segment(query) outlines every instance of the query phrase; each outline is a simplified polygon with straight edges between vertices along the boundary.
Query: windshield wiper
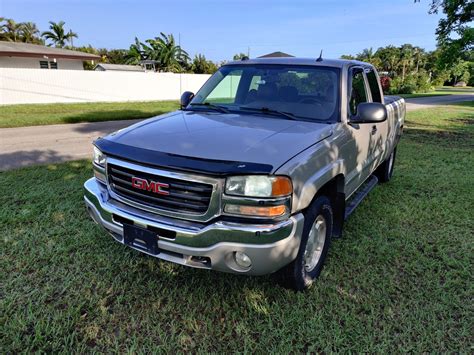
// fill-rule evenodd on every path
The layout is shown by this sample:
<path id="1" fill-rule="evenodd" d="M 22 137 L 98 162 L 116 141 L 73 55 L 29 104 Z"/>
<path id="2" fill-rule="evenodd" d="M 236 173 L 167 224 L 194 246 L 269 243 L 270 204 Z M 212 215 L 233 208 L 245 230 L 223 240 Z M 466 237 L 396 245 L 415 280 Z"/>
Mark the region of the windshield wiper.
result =
<path id="1" fill-rule="evenodd" d="M 223 113 L 229 113 L 230 111 L 224 107 L 207 102 L 204 102 L 200 103 L 192 103 L 189 105 L 194 106 L 199 106 L 208 108 L 219 111 Z"/>
<path id="2" fill-rule="evenodd" d="M 291 113 L 277 110 L 271 109 L 267 107 L 256 108 L 252 107 L 240 106 L 239 109 L 252 111 L 259 112 L 266 114 L 279 115 L 291 120 L 298 120 L 298 117 Z"/>

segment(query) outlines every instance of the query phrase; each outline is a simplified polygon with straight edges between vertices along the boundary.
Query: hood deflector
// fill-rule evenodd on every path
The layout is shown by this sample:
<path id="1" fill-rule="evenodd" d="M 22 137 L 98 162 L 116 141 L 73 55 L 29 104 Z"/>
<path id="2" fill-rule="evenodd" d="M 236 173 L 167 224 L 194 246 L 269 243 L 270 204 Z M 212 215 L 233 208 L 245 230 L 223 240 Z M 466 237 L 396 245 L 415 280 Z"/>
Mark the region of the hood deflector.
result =
<path id="1" fill-rule="evenodd" d="M 228 175 L 251 174 L 269 174 L 273 171 L 273 166 L 268 164 L 253 163 L 233 161 L 216 160 L 184 156 L 145 149 L 114 142 L 103 138 L 94 141 L 95 146 L 108 156 L 133 162 L 147 166 L 160 168 L 164 169 L 169 168 L 169 169 L 223 176 Z"/>

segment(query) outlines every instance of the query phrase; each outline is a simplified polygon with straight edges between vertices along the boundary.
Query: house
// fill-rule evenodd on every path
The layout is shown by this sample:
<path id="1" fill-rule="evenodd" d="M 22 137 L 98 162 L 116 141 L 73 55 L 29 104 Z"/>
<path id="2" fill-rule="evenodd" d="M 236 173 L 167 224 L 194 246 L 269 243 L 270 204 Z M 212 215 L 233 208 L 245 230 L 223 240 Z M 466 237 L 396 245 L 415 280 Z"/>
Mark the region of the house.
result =
<path id="1" fill-rule="evenodd" d="M 263 55 L 257 58 L 264 58 L 281 57 L 293 57 L 295 56 L 279 51 L 275 52 L 274 52 L 264 55 Z"/>
<path id="2" fill-rule="evenodd" d="M 102 63 L 98 63 L 93 70 L 98 71 L 115 71 L 136 72 L 143 72 L 145 71 L 143 67 L 141 66 L 135 65 L 115 64 Z"/>
<path id="3" fill-rule="evenodd" d="M 22 68 L 45 69 L 56 69 L 83 70 L 83 61 L 90 61 L 92 62 L 100 60 L 100 56 L 92 54 L 66 49 L 49 47 L 40 45 L 26 43 L 14 42 L 0 41 L 0 68 Z"/>

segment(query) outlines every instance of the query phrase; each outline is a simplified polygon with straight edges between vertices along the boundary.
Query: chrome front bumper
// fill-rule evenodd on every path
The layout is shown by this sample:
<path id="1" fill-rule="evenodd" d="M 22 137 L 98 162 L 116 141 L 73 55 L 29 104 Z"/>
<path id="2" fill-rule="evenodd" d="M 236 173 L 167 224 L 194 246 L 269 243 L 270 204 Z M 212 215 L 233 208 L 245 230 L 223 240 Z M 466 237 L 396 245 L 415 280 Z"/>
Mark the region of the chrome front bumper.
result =
<path id="1" fill-rule="evenodd" d="M 249 224 L 221 221 L 208 224 L 174 219 L 138 209 L 110 198 L 107 188 L 92 177 L 84 185 L 85 193 L 84 197 L 87 209 L 94 221 L 101 225 L 119 242 L 123 244 L 123 226 L 120 221 L 127 220 L 140 227 L 173 233 L 173 237 L 166 233 L 159 237 L 158 245 L 160 252 L 156 255 L 149 254 L 157 258 L 183 265 L 220 271 L 253 275 L 269 274 L 278 270 L 295 259 L 299 248 L 303 228 L 304 218 L 301 213 L 290 217 L 289 219 L 271 224 Z M 235 251 L 241 251 L 248 255 L 253 263 L 250 268 L 239 267 L 234 260 Z M 133 248 L 142 252 L 139 248 Z"/>

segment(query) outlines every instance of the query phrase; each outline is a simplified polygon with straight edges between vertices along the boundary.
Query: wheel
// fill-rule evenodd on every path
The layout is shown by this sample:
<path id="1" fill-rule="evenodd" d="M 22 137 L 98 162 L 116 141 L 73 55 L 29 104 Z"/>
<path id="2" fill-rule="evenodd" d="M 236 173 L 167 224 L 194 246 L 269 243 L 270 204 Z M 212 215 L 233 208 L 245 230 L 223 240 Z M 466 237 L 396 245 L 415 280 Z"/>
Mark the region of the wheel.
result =
<path id="1" fill-rule="evenodd" d="M 280 270 L 278 274 L 280 282 L 284 287 L 293 289 L 297 291 L 302 291 L 309 287 L 320 274 L 330 246 L 333 226 L 333 214 L 331 204 L 328 198 L 324 196 L 320 196 L 315 199 L 305 213 L 305 219 L 302 238 L 297 256 L 295 260 Z"/>
<path id="2" fill-rule="evenodd" d="M 396 152 L 396 147 L 395 147 L 392 152 L 389 156 L 376 170 L 375 174 L 378 178 L 380 182 L 388 182 L 391 178 L 393 174 L 394 164 L 395 164 Z"/>

